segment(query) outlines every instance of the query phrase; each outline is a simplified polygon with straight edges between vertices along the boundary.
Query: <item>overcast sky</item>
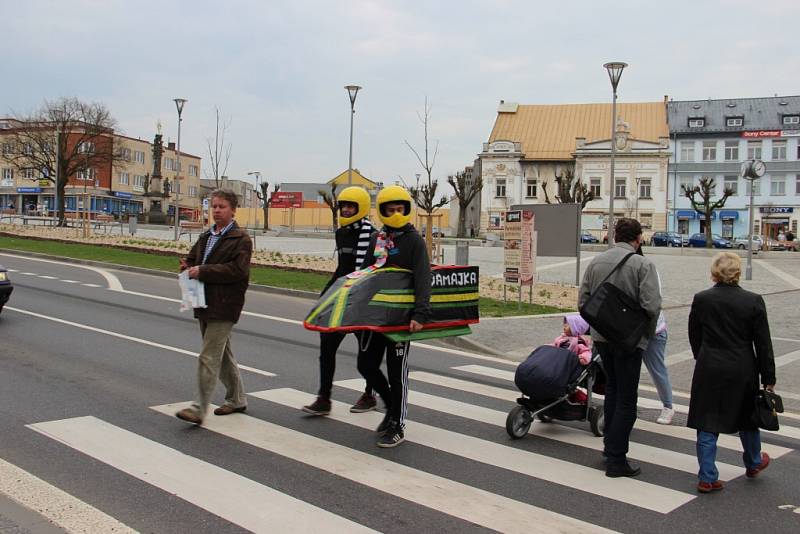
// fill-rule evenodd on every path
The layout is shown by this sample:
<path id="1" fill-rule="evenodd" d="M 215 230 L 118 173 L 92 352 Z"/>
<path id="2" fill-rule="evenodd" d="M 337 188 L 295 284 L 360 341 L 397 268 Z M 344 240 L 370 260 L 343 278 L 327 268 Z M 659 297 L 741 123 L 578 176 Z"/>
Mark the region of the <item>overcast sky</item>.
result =
<path id="1" fill-rule="evenodd" d="M 614 59 L 629 62 L 619 88 L 620 102 L 660 101 L 665 94 L 677 100 L 799 94 L 800 55 L 797 46 L 799 1 L 559 1 L 304 1 L 0 0 L 0 18 L 3 22 L 3 58 L 0 79 L 0 113 L 31 112 L 46 100 L 68 95 L 107 104 L 125 135 L 152 139 L 158 119 L 163 123 L 165 138 L 177 138 L 177 115 L 172 98 L 187 97 L 182 130 L 182 150 L 203 157 L 203 167 L 209 170 L 206 140 L 213 136 L 215 105 L 230 122 L 228 135 L 233 150 L 227 175 L 243 179 L 248 171 L 258 171 L 271 182 L 296 181 L 323 182 L 348 168 L 349 107 L 344 84 L 364 86 L 356 101 L 354 163 L 368 178 L 390 182 L 422 171 L 404 141 L 423 149 L 423 131 L 417 117 L 427 96 L 432 109 L 429 138 L 440 143 L 434 177 L 441 179 L 471 163 L 490 133 L 500 99 L 528 104 L 609 102 L 612 93 L 603 63 Z"/>

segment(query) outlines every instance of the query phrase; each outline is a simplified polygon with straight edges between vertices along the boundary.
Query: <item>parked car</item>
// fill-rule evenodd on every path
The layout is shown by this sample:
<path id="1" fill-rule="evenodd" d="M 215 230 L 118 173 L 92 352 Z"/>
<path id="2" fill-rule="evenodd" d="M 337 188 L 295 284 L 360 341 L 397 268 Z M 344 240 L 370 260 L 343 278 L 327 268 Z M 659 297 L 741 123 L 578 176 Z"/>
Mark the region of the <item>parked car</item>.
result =
<path id="1" fill-rule="evenodd" d="M 581 243 L 599 243 L 599 239 L 590 233 L 584 230 L 582 230 L 580 235 Z"/>
<path id="2" fill-rule="evenodd" d="M 733 239 L 733 247 L 742 250 L 746 249 L 749 241 L 749 236 L 745 235 L 741 236 L 738 236 Z M 756 251 L 763 249 L 763 238 L 759 235 L 753 235 L 752 250 Z"/>
<path id="3" fill-rule="evenodd" d="M 651 246 L 661 246 L 674 247 L 689 246 L 689 241 L 688 236 L 682 235 L 676 232 L 655 232 L 652 236 L 650 242 Z"/>
<path id="4" fill-rule="evenodd" d="M 730 240 L 723 238 L 718 234 L 712 234 L 712 244 L 713 248 L 732 248 L 733 246 Z M 689 239 L 689 246 L 694 247 L 699 247 L 701 248 L 706 246 L 706 238 L 705 233 L 695 233 Z"/>
<path id="5" fill-rule="evenodd" d="M 0 312 L 2 311 L 3 307 L 8 301 L 13 290 L 13 287 L 9 278 L 8 275 L 7 269 L 0 264 Z"/>

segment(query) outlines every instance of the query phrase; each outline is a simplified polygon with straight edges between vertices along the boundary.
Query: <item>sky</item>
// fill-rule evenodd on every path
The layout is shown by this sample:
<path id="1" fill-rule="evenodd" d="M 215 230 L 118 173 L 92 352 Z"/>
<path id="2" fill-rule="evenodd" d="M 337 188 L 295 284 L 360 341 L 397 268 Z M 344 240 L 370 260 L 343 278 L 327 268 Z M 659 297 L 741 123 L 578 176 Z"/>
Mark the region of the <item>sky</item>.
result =
<path id="1" fill-rule="evenodd" d="M 661 101 L 667 95 L 675 100 L 797 95 L 800 63 L 796 40 L 800 6 L 797 0 L 727 1 L 559 1 L 386 1 L 112 0 L 0 0 L 0 19 L 3 23 L 3 60 L 0 75 L 0 115 L 28 114 L 48 101 L 70 96 L 107 105 L 124 135 L 151 140 L 160 120 L 165 139 L 177 139 L 177 113 L 172 99 L 186 97 L 181 134 L 181 150 L 202 157 L 205 171 L 210 171 L 207 142 L 214 137 L 216 107 L 227 124 L 231 154 L 227 174 L 232 179 L 254 179 L 246 174 L 257 170 L 268 182 L 324 182 L 348 169 L 350 104 L 344 85 L 362 85 L 355 104 L 353 166 L 375 181 L 412 183 L 422 169 L 405 142 L 424 152 L 423 129 L 419 119 L 427 100 L 430 107 L 429 134 L 431 152 L 439 144 L 433 175 L 446 188 L 445 178 L 471 164 L 491 133 L 499 101 L 539 104 L 611 102 L 611 87 L 603 64 L 611 60 L 628 62 L 618 89 L 619 102 Z"/>

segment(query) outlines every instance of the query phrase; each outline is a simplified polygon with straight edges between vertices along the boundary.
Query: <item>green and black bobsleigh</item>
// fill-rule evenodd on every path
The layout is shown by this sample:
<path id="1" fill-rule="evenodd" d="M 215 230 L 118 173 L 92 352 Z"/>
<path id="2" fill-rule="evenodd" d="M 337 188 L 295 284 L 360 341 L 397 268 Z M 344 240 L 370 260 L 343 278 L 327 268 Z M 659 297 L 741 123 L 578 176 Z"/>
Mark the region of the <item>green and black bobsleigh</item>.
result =
<path id="1" fill-rule="evenodd" d="M 384 267 L 370 272 L 366 271 L 339 278 L 321 297 L 304 322 L 305 328 L 322 332 L 349 332 L 363 330 L 381 332 L 396 341 L 402 341 L 470 334 L 469 324 L 479 322 L 478 304 L 479 296 L 478 266 L 432 266 L 431 308 L 432 316 L 423 326 L 423 331 L 412 334 L 408 330 L 415 299 L 412 274 L 410 270 L 393 267 Z"/>

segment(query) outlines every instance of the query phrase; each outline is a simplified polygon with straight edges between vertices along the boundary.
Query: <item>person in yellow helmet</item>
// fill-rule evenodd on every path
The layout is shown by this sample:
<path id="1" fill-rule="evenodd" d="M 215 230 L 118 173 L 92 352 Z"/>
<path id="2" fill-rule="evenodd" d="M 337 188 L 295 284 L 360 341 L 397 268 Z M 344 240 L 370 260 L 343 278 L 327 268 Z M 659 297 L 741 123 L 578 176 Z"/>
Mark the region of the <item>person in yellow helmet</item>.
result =
<path id="1" fill-rule="evenodd" d="M 384 225 L 378 236 L 375 249 L 376 265 L 401 267 L 412 271 L 415 297 L 413 310 L 408 328 L 410 332 L 419 332 L 430 318 L 431 270 L 425 242 L 410 221 L 412 200 L 407 190 L 399 186 L 389 186 L 380 191 L 376 200 L 378 215 Z M 381 397 L 387 408 L 385 417 L 376 430 L 381 434 L 377 443 L 378 447 L 389 448 L 404 442 L 404 424 L 407 411 L 409 342 L 395 342 L 380 333 L 372 332 L 365 335 L 366 347 L 358 354 L 358 370 Z M 386 355 L 388 380 L 379 367 L 384 355 Z"/>
<path id="2" fill-rule="evenodd" d="M 352 186 L 342 190 L 337 198 L 337 206 L 339 213 L 339 227 L 335 233 L 336 249 L 338 256 L 337 268 L 323 290 L 322 294 L 340 277 L 368 266 L 375 260 L 373 253 L 377 231 L 368 218 L 371 202 L 370 194 L 362 187 Z M 320 335 L 320 386 L 317 398 L 313 403 L 302 407 L 302 411 L 314 415 L 321 416 L 328 415 L 331 410 L 331 392 L 335 366 L 336 354 L 341 343 L 345 337 L 345 333 L 336 332 L 322 333 Z M 375 410 L 377 403 L 369 383 L 363 394 L 349 410 L 354 413 L 359 413 Z M 357 331 L 356 336 L 360 342 L 362 333 Z"/>

